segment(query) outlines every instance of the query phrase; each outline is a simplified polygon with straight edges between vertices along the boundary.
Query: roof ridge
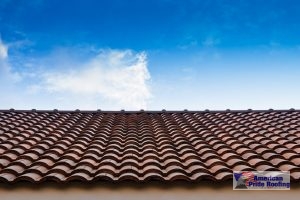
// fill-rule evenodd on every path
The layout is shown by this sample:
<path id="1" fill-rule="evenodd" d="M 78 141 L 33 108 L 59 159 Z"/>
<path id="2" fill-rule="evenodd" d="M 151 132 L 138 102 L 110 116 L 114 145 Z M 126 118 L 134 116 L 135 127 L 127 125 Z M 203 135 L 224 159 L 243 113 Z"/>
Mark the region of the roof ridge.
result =
<path id="1" fill-rule="evenodd" d="M 42 110 L 34 109 L 29 110 L 23 109 L 16 109 L 10 108 L 12 109 L 0 109 L 0 112 L 48 112 L 69 113 L 119 113 L 126 113 L 130 114 L 135 113 L 209 113 L 224 113 L 233 112 L 233 113 L 237 112 L 241 113 L 252 112 L 292 112 L 290 111 L 300 112 L 300 109 L 296 109 L 292 108 L 288 109 L 247 109 L 244 110 L 242 109 L 230 110 L 232 109 L 218 110 L 211 110 L 207 109 L 203 110 L 186 110 L 188 109 L 180 110 L 168 110 L 164 109 L 160 110 L 142 110 L 144 109 L 138 110 L 123 110 L 125 109 L 119 110 L 99 110 L 101 109 L 93 110 L 81 110 L 77 109 L 73 110 L 60 110 L 56 109 L 50 110 L 46 110 L 40 109 Z"/>

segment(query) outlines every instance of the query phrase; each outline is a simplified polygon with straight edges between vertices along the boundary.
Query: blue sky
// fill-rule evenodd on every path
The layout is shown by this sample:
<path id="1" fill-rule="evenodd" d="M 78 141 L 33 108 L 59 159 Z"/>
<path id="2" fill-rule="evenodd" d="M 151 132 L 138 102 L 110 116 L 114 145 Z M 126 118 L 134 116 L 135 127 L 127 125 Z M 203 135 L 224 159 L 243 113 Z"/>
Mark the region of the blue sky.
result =
<path id="1" fill-rule="evenodd" d="M 137 110 L 141 109 L 154 110 L 165 109 L 169 110 L 238 109 L 279 109 L 300 108 L 300 13 L 300 2 L 296 0 L 271 0 L 267 1 L 253 0 L 190 0 L 183 1 L 169 0 L 146 1 L 130 0 L 77 0 L 71 1 L 47 0 L 0 0 L 0 109 L 14 109 L 70 109 Z"/>

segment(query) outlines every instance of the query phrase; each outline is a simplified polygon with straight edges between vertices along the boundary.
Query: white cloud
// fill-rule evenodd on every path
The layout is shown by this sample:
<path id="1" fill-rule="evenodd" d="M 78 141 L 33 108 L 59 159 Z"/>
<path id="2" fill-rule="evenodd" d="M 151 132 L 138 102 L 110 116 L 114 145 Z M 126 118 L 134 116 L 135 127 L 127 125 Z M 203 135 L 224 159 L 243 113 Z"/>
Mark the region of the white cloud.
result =
<path id="1" fill-rule="evenodd" d="M 20 76 L 17 72 L 12 72 L 10 62 L 9 64 L 8 57 L 8 45 L 6 45 L 2 40 L 0 36 L 0 83 L 6 81 L 11 81 L 15 82 L 20 80 L 21 77 Z M 7 82 L 6 84 L 8 84 Z"/>
<path id="2" fill-rule="evenodd" d="M 19 48 L 10 44 L 6 44 L 0 39 L 0 89 L 1 93 L 6 93 L 5 97 L 0 98 L 0 109 L 5 109 L 13 107 L 17 109 L 29 109 L 33 108 L 42 109 L 51 109 L 55 108 L 62 109 L 85 109 L 94 110 L 99 108 L 104 110 L 137 109 L 146 109 L 149 102 L 152 96 L 150 89 L 150 75 L 147 65 L 147 56 L 145 52 L 135 52 L 131 50 L 114 50 L 110 49 L 100 50 L 83 47 L 64 47 L 55 49 L 52 53 L 43 56 L 35 57 L 28 57 L 24 55 L 17 56 L 8 54 L 8 48 Z"/>
<path id="3" fill-rule="evenodd" d="M 40 89 L 53 93 L 58 93 L 64 100 L 64 96 L 71 95 L 74 97 L 79 98 L 85 96 L 91 98 L 95 102 L 99 99 L 99 103 L 104 100 L 110 102 L 111 107 L 129 109 L 139 109 L 147 107 L 147 103 L 151 96 L 149 85 L 150 75 L 147 68 L 147 58 L 145 52 L 135 53 L 130 50 L 102 50 L 99 54 L 79 66 L 78 69 L 71 69 L 62 71 L 61 68 L 51 72 L 43 72 L 41 78 L 42 76 L 41 86 L 34 85 L 29 88 L 31 92 L 36 92 Z"/>
<path id="4" fill-rule="evenodd" d="M 6 45 L 2 42 L 1 37 L 0 40 L 0 60 L 3 60 L 7 58 L 8 54 L 8 49 Z"/>

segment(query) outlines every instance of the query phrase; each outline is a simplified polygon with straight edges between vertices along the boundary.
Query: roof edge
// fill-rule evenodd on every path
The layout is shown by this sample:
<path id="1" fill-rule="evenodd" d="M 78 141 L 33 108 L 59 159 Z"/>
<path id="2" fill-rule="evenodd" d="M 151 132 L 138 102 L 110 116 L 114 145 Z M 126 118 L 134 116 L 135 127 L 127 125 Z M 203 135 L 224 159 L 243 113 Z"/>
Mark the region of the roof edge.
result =
<path id="1" fill-rule="evenodd" d="M 238 113 L 243 112 L 241 113 L 252 112 L 300 112 L 300 109 L 297 109 L 291 108 L 289 109 L 260 109 L 254 110 L 250 109 L 244 110 L 232 110 L 228 109 L 224 110 L 207 110 L 209 109 L 203 110 L 186 110 L 188 109 L 182 110 L 164 110 L 166 109 L 160 110 L 127 110 L 129 111 L 121 110 L 120 111 L 114 110 L 99 110 L 101 109 L 95 110 L 78 110 L 80 109 L 72 110 L 60 110 L 56 109 L 52 110 L 36 110 L 38 109 L 27 110 L 19 109 L 21 110 L 15 109 L 0 109 L 0 112 L 6 112 L 4 113 L 11 112 L 19 113 L 22 112 L 29 112 L 46 113 L 44 112 L 51 113 L 109 113 L 117 113 L 115 114 L 123 113 L 127 114 L 142 113 Z"/>

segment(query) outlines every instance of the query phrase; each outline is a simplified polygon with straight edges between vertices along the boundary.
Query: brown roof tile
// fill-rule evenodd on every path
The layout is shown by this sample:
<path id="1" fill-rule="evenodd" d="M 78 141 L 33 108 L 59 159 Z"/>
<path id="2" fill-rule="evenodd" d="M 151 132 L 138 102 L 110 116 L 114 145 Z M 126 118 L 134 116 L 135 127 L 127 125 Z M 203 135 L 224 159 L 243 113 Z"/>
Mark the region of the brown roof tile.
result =
<path id="1" fill-rule="evenodd" d="M 179 180 L 194 181 L 207 180 L 222 181 L 232 178 L 232 170 L 274 170 L 291 171 L 291 180 L 300 180 L 300 111 L 296 110 L 240 111 L 173 111 L 151 111 L 131 111 L 127 112 L 97 111 L 25 111 L 5 110 L 0 112 L 0 182 L 15 182 L 24 180 L 32 182 L 40 182 L 52 180 L 62 182 L 75 180 L 84 182 L 105 180 L 110 181 L 120 181 L 124 180 L 143 181 L 153 180 L 168 181 Z"/>

